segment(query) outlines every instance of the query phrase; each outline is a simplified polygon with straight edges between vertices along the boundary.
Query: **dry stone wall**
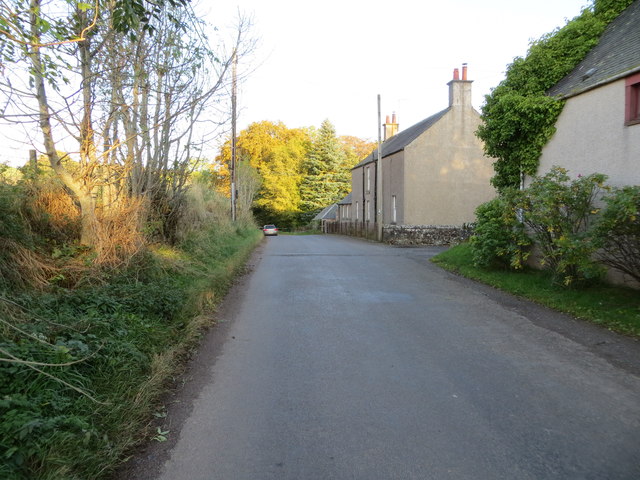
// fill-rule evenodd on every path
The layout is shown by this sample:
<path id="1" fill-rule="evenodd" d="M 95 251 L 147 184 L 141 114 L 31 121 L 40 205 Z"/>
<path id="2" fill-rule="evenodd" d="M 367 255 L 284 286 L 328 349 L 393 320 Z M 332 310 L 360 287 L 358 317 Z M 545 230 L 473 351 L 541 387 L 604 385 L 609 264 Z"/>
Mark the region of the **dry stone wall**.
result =
<path id="1" fill-rule="evenodd" d="M 385 225 L 383 231 L 383 238 L 384 242 L 395 245 L 454 245 L 466 240 L 471 236 L 472 232 L 471 226 L 465 225 L 461 226 L 439 225 Z"/>

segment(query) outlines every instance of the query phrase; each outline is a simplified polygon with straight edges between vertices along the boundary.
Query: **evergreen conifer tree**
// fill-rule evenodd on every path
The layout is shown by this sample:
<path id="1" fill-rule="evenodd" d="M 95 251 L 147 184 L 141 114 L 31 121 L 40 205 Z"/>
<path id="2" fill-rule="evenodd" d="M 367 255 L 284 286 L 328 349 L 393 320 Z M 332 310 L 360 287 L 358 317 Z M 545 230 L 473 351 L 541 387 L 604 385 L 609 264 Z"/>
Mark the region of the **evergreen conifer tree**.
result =
<path id="1" fill-rule="evenodd" d="M 346 153 L 336 136 L 335 128 L 329 120 L 324 120 L 303 163 L 303 179 L 300 186 L 301 209 L 306 212 L 315 212 L 343 198 L 348 192 L 350 188 L 350 175 L 349 170 L 345 168 L 346 160 Z"/>

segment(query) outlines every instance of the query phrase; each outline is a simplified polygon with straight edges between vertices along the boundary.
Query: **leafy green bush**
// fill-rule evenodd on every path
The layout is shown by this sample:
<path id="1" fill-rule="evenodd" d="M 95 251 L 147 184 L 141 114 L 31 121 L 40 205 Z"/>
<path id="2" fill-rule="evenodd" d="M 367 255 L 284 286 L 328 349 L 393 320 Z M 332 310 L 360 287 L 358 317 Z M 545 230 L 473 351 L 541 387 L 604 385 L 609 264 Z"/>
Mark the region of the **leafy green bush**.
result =
<path id="1" fill-rule="evenodd" d="M 182 335 L 183 319 L 179 312 L 187 299 L 183 289 L 177 288 L 176 282 L 157 279 L 147 283 L 121 281 L 114 285 L 94 286 L 76 290 L 61 289 L 45 294 L 26 293 L 15 296 L 16 303 L 24 306 L 22 312 L 28 312 L 27 319 L 12 318 L 11 324 L 20 329 L 4 336 L 0 346 L 1 357 L 11 360 L 0 362 L 0 443 L 0 478 L 68 478 L 64 471 L 86 472 L 80 478 L 95 478 L 101 463 L 114 462 L 120 452 L 113 446 L 119 443 L 118 415 L 132 403 L 142 380 L 150 374 L 154 354 L 161 352 Z M 92 459 L 92 452 L 100 453 Z"/>
<path id="2" fill-rule="evenodd" d="M 566 169 L 555 166 L 543 177 L 536 177 L 523 196 L 521 205 L 523 209 L 524 220 L 542 254 L 541 264 L 552 271 L 556 282 L 566 286 L 587 282 L 600 278 L 604 272 L 603 268 L 592 260 L 596 248 L 592 236 L 591 226 L 595 215 L 599 212 L 594 203 L 600 191 L 609 188 L 604 185 L 607 176 L 597 173 L 571 180 Z"/>
<path id="3" fill-rule="evenodd" d="M 473 255 L 474 265 L 482 267 L 499 267 L 517 269 L 521 269 L 529 255 L 528 249 L 531 243 L 518 216 L 518 199 L 519 191 L 509 190 L 502 195 L 479 206 L 476 210 L 476 223 L 473 236 L 469 239 Z"/>
<path id="4" fill-rule="evenodd" d="M 603 198 L 607 205 L 595 227 L 595 238 L 596 244 L 600 249 L 597 255 L 598 259 L 606 265 L 621 271 L 640 281 L 640 186 L 628 186 L 614 190 Z"/>

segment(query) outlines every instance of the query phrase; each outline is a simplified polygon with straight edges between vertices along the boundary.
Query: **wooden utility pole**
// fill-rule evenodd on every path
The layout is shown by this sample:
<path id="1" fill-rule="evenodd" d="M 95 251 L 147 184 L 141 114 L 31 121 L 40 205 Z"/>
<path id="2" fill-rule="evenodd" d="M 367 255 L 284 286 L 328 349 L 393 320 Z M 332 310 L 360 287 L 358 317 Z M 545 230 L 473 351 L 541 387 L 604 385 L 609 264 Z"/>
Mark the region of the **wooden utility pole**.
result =
<path id="1" fill-rule="evenodd" d="M 37 176 L 39 172 L 38 171 L 38 161 L 37 154 L 36 150 L 32 149 L 30 150 L 29 151 L 29 160 L 30 166 L 34 175 Z"/>
<path id="2" fill-rule="evenodd" d="M 376 219 L 377 225 L 377 238 L 381 243 L 383 239 L 383 209 L 382 186 L 382 176 L 381 133 L 381 97 L 379 93 L 377 97 L 378 119 L 378 143 L 377 152 L 376 175 L 376 197 L 377 203 L 376 207 L 377 211 Z"/>
<path id="3" fill-rule="evenodd" d="M 232 108 L 232 131 L 231 154 L 230 182 L 231 190 L 231 217 L 232 221 L 236 222 L 237 197 L 236 174 L 236 135 L 237 85 L 237 52 L 234 51 L 232 59 L 232 96 L 231 100 Z"/>

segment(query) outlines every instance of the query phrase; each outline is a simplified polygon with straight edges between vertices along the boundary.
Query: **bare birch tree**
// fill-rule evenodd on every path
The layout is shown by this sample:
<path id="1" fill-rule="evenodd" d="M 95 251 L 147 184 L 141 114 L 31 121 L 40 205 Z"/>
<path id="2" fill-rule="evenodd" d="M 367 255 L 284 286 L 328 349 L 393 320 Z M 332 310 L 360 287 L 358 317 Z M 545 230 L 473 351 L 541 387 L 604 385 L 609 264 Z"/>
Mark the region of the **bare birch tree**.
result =
<path id="1" fill-rule="evenodd" d="M 0 81 L 4 100 L 3 120 L 37 123 L 45 152 L 53 169 L 72 193 L 81 210 L 82 222 L 81 243 L 95 247 L 101 213 L 111 208 L 122 198 L 143 198 L 160 217 L 165 235 L 169 237 L 182 201 L 188 175 L 202 143 L 209 140 L 214 126 L 226 120 L 218 110 L 228 98 L 229 67 L 233 53 L 243 55 L 251 49 L 251 43 L 245 40 L 250 24 L 242 18 L 230 46 L 213 51 L 205 34 L 206 27 L 186 2 L 169 0 L 144 19 L 146 27 L 134 35 L 116 28 L 118 7 L 122 0 L 98 0 L 93 4 L 69 0 L 13 0 L 0 2 L 0 50 L 4 63 L 19 67 L 11 72 L 29 72 L 30 80 L 17 88 L 15 74 L 5 71 Z M 77 162 L 77 168 L 67 169 L 58 151 L 67 151 Z M 76 147 L 70 148 L 68 140 L 62 147 L 57 137 L 64 134 L 73 139 Z"/>

